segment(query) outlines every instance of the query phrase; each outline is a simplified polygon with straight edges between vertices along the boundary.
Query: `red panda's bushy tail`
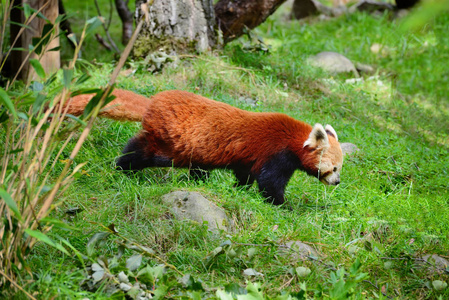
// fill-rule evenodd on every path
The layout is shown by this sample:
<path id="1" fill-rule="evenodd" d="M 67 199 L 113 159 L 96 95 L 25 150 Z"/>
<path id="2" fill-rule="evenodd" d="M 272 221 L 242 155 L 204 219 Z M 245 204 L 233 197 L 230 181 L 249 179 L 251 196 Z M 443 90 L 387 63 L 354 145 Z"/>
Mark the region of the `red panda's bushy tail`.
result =
<path id="1" fill-rule="evenodd" d="M 149 99 L 143 96 L 130 91 L 115 89 L 112 93 L 116 98 L 105 106 L 100 112 L 98 116 L 123 121 L 141 121 L 146 111 Z M 77 116 L 82 115 L 87 104 L 95 94 L 84 94 L 82 95 L 78 95 L 69 99 L 67 103 L 68 109 L 67 113 Z"/>

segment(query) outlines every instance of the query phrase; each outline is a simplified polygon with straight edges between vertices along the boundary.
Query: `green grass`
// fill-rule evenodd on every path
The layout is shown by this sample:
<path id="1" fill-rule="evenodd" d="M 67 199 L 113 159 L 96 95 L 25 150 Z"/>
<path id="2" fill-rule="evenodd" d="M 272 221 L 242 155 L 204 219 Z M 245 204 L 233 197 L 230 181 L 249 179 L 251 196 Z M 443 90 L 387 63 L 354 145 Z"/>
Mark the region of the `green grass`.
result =
<path id="1" fill-rule="evenodd" d="M 250 190 L 234 189 L 231 171 L 215 170 L 208 181 L 195 182 L 189 179 L 184 169 L 148 169 L 134 176 L 127 176 L 114 170 L 114 161 L 126 143 L 139 129 L 139 124 L 100 120 L 76 159 L 78 163 L 88 161 L 84 171 L 63 196 L 64 202 L 53 215 L 79 230 L 71 231 L 56 229 L 52 232 L 64 237 L 81 253 L 86 254 L 86 244 L 93 234 L 101 230 L 97 224 L 115 224 L 122 236 L 155 250 L 158 255 L 181 271 L 200 279 L 208 290 L 204 295 L 215 295 L 215 290 L 231 282 L 246 286 L 248 281 L 262 283 L 265 295 L 276 296 L 283 292 L 299 293 L 304 282 L 309 296 L 328 297 L 337 284 L 332 282 L 331 270 L 322 264 L 311 261 L 295 261 L 279 255 L 276 246 L 243 246 L 237 244 L 275 245 L 294 240 L 306 241 L 318 250 L 321 261 L 337 269 L 343 267 L 348 271 L 358 258 L 361 264 L 360 272 L 369 274 L 365 279 L 377 285 L 378 290 L 368 282 L 356 281 L 353 298 L 374 298 L 384 286 L 386 295 L 407 299 L 449 297 L 449 289 L 437 293 L 430 285 L 433 280 L 448 281 L 447 274 L 430 272 L 412 260 L 386 260 L 381 258 L 419 257 L 427 253 L 449 257 L 449 175 L 449 120 L 447 84 L 448 34 L 449 16 L 441 16 L 423 31 L 412 33 L 400 31 L 397 21 L 391 21 L 387 16 L 375 18 L 364 13 L 319 22 L 285 22 L 280 11 L 255 31 L 273 46 L 269 54 L 243 52 L 241 45 L 243 38 L 226 46 L 222 56 L 204 54 L 154 75 L 141 71 L 129 78 L 120 76 L 118 86 L 148 96 L 167 89 L 187 90 L 249 110 L 281 112 L 310 123 L 332 124 L 342 141 L 356 144 L 361 150 L 345 159 L 340 186 L 326 186 L 300 172 L 296 172 L 289 184 L 286 193 L 292 211 L 265 203 L 254 185 Z M 88 291 L 80 283 L 87 275 L 77 257 L 66 257 L 45 245 L 37 245 L 29 261 L 39 280 L 27 289 L 39 292 L 39 298 L 84 296 L 94 299 L 109 298 L 106 290 Z M 170 218 L 168 209 L 159 198 L 169 191 L 180 189 L 198 191 L 224 209 L 235 222 L 236 232 L 213 235 L 199 225 Z M 322 81 L 330 76 L 307 65 L 306 58 L 321 51 L 338 51 L 354 61 L 375 65 L 378 78 L 357 85 L 345 84 L 345 76 L 334 76 L 333 81 Z M 93 87 L 105 84 L 112 69 L 108 55 L 99 55 L 104 64 L 85 70 L 93 77 L 86 85 Z M 208 255 L 225 240 L 231 240 L 237 252 L 237 257 L 223 255 L 207 260 Z M 111 259 L 117 252 L 117 239 L 110 239 L 107 244 L 97 247 L 93 260 L 100 255 Z M 313 271 L 305 278 L 298 278 L 292 269 L 304 265 Z M 248 279 L 241 273 L 249 267 L 263 273 L 263 277 Z M 258 99 L 258 106 L 253 108 L 238 100 L 242 96 Z M 66 215 L 64 210 L 78 206 L 84 210 L 73 218 Z M 385 53 L 373 53 L 369 49 L 374 42 L 385 46 Z M 161 262 L 148 257 L 148 264 L 155 266 Z M 253 256 L 247 254 L 250 247 L 257 250 Z M 369 235 L 370 242 L 363 241 Z"/>

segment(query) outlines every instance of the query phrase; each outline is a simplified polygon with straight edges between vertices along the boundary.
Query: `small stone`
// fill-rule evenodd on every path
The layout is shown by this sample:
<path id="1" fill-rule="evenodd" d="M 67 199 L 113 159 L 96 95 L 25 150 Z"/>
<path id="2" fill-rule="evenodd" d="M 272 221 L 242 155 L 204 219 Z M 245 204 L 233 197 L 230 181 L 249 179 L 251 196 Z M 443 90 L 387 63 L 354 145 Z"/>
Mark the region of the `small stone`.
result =
<path id="1" fill-rule="evenodd" d="M 162 196 L 162 201 L 167 205 L 171 206 L 171 210 L 176 219 L 182 220 L 187 219 L 192 220 L 201 224 L 206 223 L 210 231 L 220 229 L 227 231 L 232 230 L 233 225 L 232 220 L 228 219 L 224 210 L 213 203 L 204 197 L 200 193 L 194 192 L 180 191 L 176 191 Z"/>
<path id="2" fill-rule="evenodd" d="M 391 4 L 390 3 L 380 2 L 368 0 L 363 0 L 351 7 L 350 12 L 352 13 L 356 11 L 362 11 L 370 13 L 374 13 L 388 11 L 394 11 L 395 7 Z"/>
<path id="3" fill-rule="evenodd" d="M 435 265 L 435 267 L 442 269 L 444 269 L 448 268 L 449 264 L 449 262 L 447 259 L 443 258 L 436 254 L 431 254 L 433 255 L 427 254 L 422 257 L 423 261 L 424 259 L 425 261 Z"/>
<path id="4" fill-rule="evenodd" d="M 263 273 L 261 273 L 251 268 L 250 268 L 243 270 L 243 275 L 248 276 L 264 276 Z"/>
<path id="5" fill-rule="evenodd" d="M 355 77 L 360 77 L 353 63 L 347 58 L 341 54 L 334 52 L 321 52 L 316 55 L 309 58 L 309 61 L 313 66 L 321 68 L 326 71 L 330 73 L 353 73 Z"/>
<path id="6" fill-rule="evenodd" d="M 300 241 L 290 241 L 285 244 L 285 247 L 279 249 L 279 252 L 281 255 L 288 256 L 293 260 L 298 260 L 302 259 L 307 258 L 310 256 L 314 257 L 318 257 L 318 255 L 316 251 L 310 246 Z"/>
<path id="7" fill-rule="evenodd" d="M 373 74 L 375 73 L 375 69 L 371 66 L 366 64 L 358 63 L 358 62 L 354 64 L 356 68 L 359 73 Z"/>
<path id="8" fill-rule="evenodd" d="M 343 155 L 346 155 L 351 154 L 355 152 L 360 150 L 355 144 L 349 143 L 342 143 L 340 144 L 342 151 Z"/>

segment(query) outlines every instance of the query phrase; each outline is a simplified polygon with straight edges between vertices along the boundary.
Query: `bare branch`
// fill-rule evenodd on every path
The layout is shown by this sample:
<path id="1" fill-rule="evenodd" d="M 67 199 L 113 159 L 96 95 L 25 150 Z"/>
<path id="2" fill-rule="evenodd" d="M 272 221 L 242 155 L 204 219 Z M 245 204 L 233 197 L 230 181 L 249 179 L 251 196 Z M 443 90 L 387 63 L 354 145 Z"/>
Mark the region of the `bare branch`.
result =
<path id="1" fill-rule="evenodd" d="M 102 38 L 100 34 L 96 33 L 95 36 L 98 42 L 105 48 L 109 51 L 113 51 L 113 50 L 110 44 L 109 44 Z"/>
<path id="2" fill-rule="evenodd" d="M 116 53 L 120 53 L 120 51 L 111 37 L 109 33 L 108 27 L 107 27 L 105 23 L 102 23 L 104 29 L 109 42 L 112 48 Z M 94 0 L 98 15 L 101 17 L 102 17 L 99 5 L 97 0 Z"/>
<path id="3" fill-rule="evenodd" d="M 127 4 L 128 3 L 121 0 L 115 0 L 115 5 L 120 18 L 122 22 L 122 44 L 127 44 L 132 34 L 133 30 L 133 16 L 132 12 L 128 9 Z"/>

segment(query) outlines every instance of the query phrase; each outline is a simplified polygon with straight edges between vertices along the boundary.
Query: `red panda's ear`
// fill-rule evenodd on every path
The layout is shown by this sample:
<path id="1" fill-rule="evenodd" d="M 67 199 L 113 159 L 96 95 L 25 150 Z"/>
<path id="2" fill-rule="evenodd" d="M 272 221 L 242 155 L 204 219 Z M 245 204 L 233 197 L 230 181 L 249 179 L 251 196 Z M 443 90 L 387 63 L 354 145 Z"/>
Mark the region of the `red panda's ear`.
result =
<path id="1" fill-rule="evenodd" d="M 313 128 L 308 138 L 304 143 L 304 147 L 308 146 L 312 148 L 318 148 L 327 149 L 329 146 L 329 140 L 326 132 L 322 125 L 317 123 Z"/>
<path id="2" fill-rule="evenodd" d="M 336 132 L 331 125 L 326 125 L 325 127 L 325 131 L 329 134 L 333 136 L 336 140 L 337 141 L 338 141 L 338 137 Z"/>

